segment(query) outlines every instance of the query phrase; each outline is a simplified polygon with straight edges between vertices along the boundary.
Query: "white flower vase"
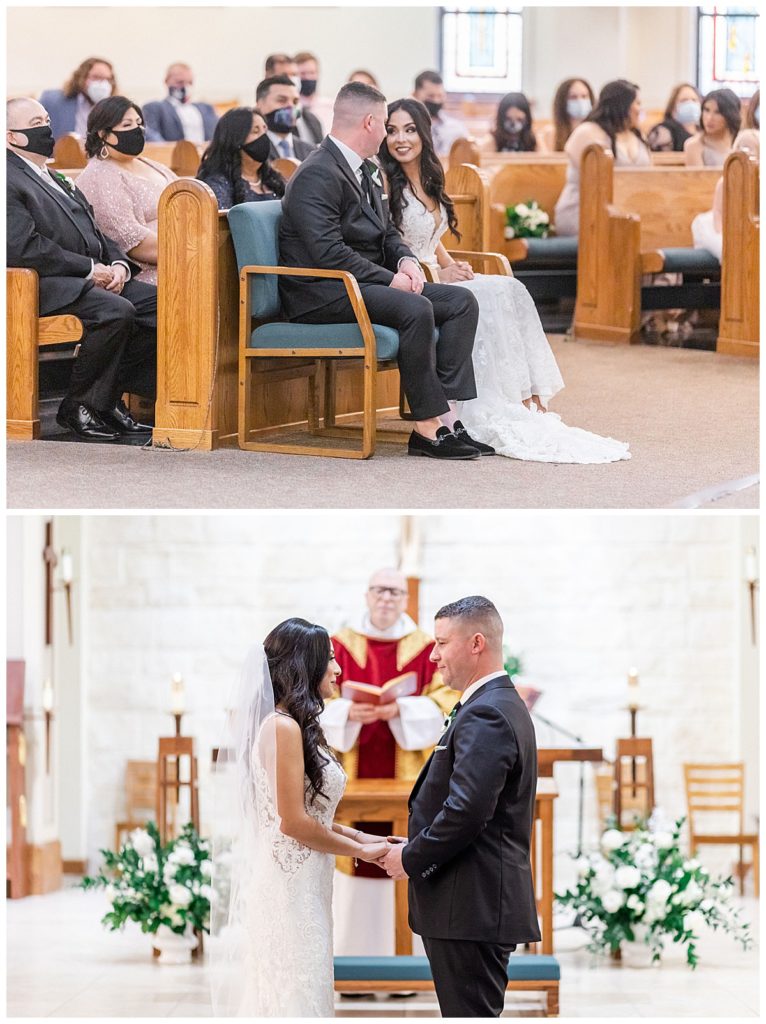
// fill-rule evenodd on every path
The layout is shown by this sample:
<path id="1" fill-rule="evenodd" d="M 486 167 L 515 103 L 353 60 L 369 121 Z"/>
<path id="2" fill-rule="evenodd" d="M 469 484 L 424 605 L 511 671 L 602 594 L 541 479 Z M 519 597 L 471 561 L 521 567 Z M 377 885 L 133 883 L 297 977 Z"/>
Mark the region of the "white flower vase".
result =
<path id="1" fill-rule="evenodd" d="M 161 965 L 177 965 L 190 963 L 192 951 L 198 946 L 198 939 L 190 925 L 186 927 L 184 934 L 178 934 L 165 925 L 160 925 L 154 935 L 153 941 L 154 947 L 161 952 L 157 962 Z"/>
<path id="2" fill-rule="evenodd" d="M 635 941 L 622 940 L 620 945 L 621 963 L 624 967 L 641 969 L 653 966 L 653 950 L 647 941 L 649 930 L 647 926 L 638 924 L 633 927 Z"/>

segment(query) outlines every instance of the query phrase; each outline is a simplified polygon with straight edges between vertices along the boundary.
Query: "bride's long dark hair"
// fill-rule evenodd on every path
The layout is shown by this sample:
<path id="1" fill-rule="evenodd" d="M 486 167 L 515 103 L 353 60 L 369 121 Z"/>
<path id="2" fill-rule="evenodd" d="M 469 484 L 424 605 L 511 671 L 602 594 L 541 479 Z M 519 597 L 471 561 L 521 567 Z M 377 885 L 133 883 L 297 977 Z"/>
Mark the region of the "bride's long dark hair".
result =
<path id="1" fill-rule="evenodd" d="M 326 629 L 300 618 L 291 618 L 277 625 L 263 641 L 273 688 L 275 705 L 279 705 L 297 721 L 302 733 L 304 761 L 313 803 L 318 795 L 327 796 L 322 789 L 323 768 L 330 760 L 325 754 L 328 745 L 318 719 L 325 705 L 320 694 L 320 684 L 327 671 L 331 649 L 331 641 Z"/>
<path id="2" fill-rule="evenodd" d="M 412 119 L 422 144 L 420 163 L 421 182 L 424 193 L 435 202 L 443 205 L 446 211 L 449 228 L 458 240 L 461 236 L 457 229 L 457 218 L 454 211 L 454 205 L 445 190 L 444 170 L 435 152 L 431 131 L 431 119 L 426 107 L 420 101 L 410 98 L 403 98 L 388 105 L 388 118 L 397 111 L 404 110 Z M 389 151 L 387 137 L 381 145 L 378 155 L 383 170 L 388 180 L 389 204 L 392 219 L 397 230 L 401 231 L 403 210 L 408 203 L 403 191 L 408 187 L 408 180 L 402 166 Z"/>

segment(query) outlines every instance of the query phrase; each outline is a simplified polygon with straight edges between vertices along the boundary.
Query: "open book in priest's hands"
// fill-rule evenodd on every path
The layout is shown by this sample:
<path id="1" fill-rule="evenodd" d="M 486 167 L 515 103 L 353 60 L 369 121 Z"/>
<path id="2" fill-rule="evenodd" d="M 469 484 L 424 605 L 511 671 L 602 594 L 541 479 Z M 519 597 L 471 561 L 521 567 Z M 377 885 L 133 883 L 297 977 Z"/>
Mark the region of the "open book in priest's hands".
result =
<path id="1" fill-rule="evenodd" d="M 368 683 L 352 681 L 346 681 L 341 684 L 341 696 L 355 702 L 366 703 L 378 706 L 393 703 L 397 698 L 415 695 L 417 691 L 417 674 L 412 671 L 390 679 L 381 687 Z"/>

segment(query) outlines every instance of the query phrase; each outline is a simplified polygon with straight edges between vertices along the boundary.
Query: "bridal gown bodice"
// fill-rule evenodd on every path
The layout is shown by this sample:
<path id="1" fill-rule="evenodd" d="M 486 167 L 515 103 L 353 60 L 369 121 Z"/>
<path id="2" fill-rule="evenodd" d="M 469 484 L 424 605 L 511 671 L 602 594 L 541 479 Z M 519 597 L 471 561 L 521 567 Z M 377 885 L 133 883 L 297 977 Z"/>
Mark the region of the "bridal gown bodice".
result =
<path id="1" fill-rule="evenodd" d="M 252 872 L 252 890 L 248 895 L 248 932 L 245 992 L 239 1016 L 262 1017 L 334 1017 L 332 902 L 334 856 L 310 848 L 273 828 L 276 812 L 266 772 L 255 762 L 252 775 L 256 793 L 260 829 L 274 836 L 261 850 L 260 861 Z M 322 788 L 326 796 L 318 796 L 313 803 L 306 792 L 305 805 L 307 814 L 330 830 L 346 784 L 346 773 L 333 757 L 323 769 Z"/>
<path id="2" fill-rule="evenodd" d="M 513 276 L 477 275 L 472 280 L 454 284 L 471 290 L 479 303 L 479 321 L 472 351 L 478 398 L 460 404 L 460 419 L 472 436 L 495 447 L 499 454 L 531 461 L 571 463 L 603 463 L 629 458 L 628 445 L 563 423 L 558 415 L 527 408 L 522 403 L 537 394 L 545 404 L 565 385 L 544 332 L 534 303 L 525 286 Z M 405 242 L 420 262 L 438 268 L 436 248 L 448 227 L 446 211 L 440 206 L 438 218 L 405 189 L 407 205 L 403 207 L 401 233 Z"/>

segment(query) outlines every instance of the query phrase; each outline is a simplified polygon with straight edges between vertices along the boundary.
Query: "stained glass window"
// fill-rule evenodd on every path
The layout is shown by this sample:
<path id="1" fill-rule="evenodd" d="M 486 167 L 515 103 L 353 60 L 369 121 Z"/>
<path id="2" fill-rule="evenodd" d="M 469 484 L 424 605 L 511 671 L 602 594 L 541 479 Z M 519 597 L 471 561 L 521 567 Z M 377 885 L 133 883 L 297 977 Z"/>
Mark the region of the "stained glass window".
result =
<path id="1" fill-rule="evenodd" d="M 473 93 L 502 93 L 521 90 L 522 74 L 522 16 L 520 7 L 498 6 L 484 8 L 458 4 L 442 10 L 442 74 L 447 91 Z"/>
<path id="2" fill-rule="evenodd" d="M 698 8 L 698 87 L 703 94 L 715 89 L 728 87 L 742 97 L 751 95 L 757 87 L 760 72 L 758 47 L 759 13 L 757 7 L 740 7 L 708 5 Z"/>

